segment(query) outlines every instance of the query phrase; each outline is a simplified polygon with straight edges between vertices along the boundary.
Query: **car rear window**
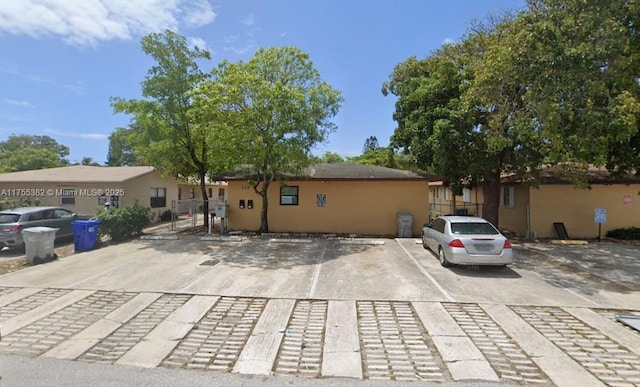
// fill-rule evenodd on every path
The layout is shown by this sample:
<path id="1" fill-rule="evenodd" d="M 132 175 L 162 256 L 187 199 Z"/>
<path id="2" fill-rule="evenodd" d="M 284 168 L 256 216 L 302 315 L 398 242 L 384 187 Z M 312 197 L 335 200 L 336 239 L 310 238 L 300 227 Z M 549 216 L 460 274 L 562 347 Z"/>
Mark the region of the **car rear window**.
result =
<path id="1" fill-rule="evenodd" d="M 499 233 L 492 225 L 488 223 L 468 222 L 461 222 L 459 223 L 452 223 L 451 225 L 452 233 L 456 234 L 465 235 L 495 235 Z"/>
<path id="2" fill-rule="evenodd" d="M 17 222 L 19 220 L 20 216 L 19 214 L 12 214 L 2 213 L 4 214 L 0 214 L 0 224 L 13 223 Z"/>

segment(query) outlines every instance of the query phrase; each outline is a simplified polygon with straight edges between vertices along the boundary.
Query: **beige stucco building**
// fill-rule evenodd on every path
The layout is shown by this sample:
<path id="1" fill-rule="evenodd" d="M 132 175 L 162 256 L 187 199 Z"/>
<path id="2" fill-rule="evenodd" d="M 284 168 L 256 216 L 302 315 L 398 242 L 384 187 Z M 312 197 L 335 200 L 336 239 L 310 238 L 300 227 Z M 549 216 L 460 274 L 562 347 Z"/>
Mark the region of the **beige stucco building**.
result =
<path id="1" fill-rule="evenodd" d="M 299 177 L 291 177 L 282 182 L 273 182 L 268 191 L 268 219 L 270 232 L 322 233 L 392 236 L 409 233 L 414 236 L 420 235 L 422 224 L 428 220 L 428 184 L 429 178 L 412 172 L 375 166 L 350 163 L 315 164 Z M 231 176 L 223 176 L 227 183 L 229 210 L 226 223 L 229 230 L 257 231 L 260 227 L 261 197 L 254 192 L 245 179 Z M 410 231 L 406 226 L 410 219 Z M 397 221 L 400 213 L 401 221 Z"/>
<path id="2" fill-rule="evenodd" d="M 640 227 L 640 179 L 633 176 L 618 178 L 611 177 L 604 169 L 592 168 L 586 173 L 590 189 L 577 188 L 570 182 L 557 176 L 552 170 L 545 170 L 542 176 L 542 180 L 538 187 L 520 181 L 513 176 L 506 176 L 502 178 L 499 218 L 499 228 L 525 236 L 541 238 L 558 238 L 554 223 L 563 223 L 570 238 L 588 239 L 606 235 L 608 230 L 631 227 Z M 482 216 L 482 204 L 484 200 L 482 186 L 466 189 L 464 195 L 455 197 L 455 207 L 449 187 L 443 186 L 441 182 L 432 182 L 430 190 L 431 218 L 446 213 L 452 213 L 457 209 L 465 209 L 469 214 Z M 598 209 L 598 221 L 605 221 L 599 225 L 596 221 L 596 209 Z"/>
<path id="3" fill-rule="evenodd" d="M 108 202 L 112 207 L 122 207 L 131 205 L 137 202 L 151 208 L 154 218 L 171 208 L 172 200 L 178 200 L 178 181 L 170 178 L 163 177 L 159 171 L 150 166 L 108 167 L 76 165 L 72 166 L 0 174 L 0 201 L 7 207 L 19 202 L 20 198 L 29 199 L 32 204 L 61 206 L 77 213 L 94 214 Z"/>

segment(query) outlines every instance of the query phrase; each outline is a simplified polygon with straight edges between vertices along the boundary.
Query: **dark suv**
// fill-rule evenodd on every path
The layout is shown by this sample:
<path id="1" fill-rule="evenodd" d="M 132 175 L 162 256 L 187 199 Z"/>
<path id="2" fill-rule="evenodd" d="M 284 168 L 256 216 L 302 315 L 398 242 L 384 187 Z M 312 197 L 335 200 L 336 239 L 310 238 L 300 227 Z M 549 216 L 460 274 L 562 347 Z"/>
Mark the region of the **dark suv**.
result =
<path id="1" fill-rule="evenodd" d="M 90 215 L 82 216 L 78 215 L 64 208 L 58 207 L 23 207 L 0 211 L 0 249 L 5 246 L 11 248 L 24 248 L 22 233 L 23 229 L 37 226 L 57 228 L 56 239 L 68 238 L 73 236 L 72 222 L 75 220 L 84 220 L 89 219 Z"/>

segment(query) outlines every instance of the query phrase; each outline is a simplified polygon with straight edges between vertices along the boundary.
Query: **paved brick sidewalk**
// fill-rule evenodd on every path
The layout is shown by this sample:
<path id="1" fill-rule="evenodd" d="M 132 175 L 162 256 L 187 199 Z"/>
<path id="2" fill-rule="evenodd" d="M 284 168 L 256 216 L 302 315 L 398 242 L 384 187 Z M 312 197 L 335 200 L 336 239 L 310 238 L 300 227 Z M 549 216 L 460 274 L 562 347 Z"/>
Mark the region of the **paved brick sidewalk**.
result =
<path id="1" fill-rule="evenodd" d="M 305 299 L 301 300 L 205 296 L 199 295 L 0 287 L 0 354 L 52 357 L 79 361 L 259 374 L 278 374 L 312 378 L 336 377 L 447 382 L 472 379 L 529 385 L 585 385 L 640 386 L 640 334 L 615 322 L 615 314 L 640 314 L 638 310 L 621 311 L 580 308 L 508 306 L 491 304 L 360 300 L 356 301 Z"/>

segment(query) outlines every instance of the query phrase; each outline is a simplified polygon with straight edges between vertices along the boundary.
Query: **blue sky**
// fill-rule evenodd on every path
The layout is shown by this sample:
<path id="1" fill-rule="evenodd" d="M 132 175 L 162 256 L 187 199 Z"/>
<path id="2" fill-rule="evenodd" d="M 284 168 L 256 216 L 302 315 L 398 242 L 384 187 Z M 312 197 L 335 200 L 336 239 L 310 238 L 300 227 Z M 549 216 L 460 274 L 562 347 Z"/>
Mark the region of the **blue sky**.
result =
<path id="1" fill-rule="evenodd" d="M 76 163 L 88 156 L 101 163 L 106 161 L 109 135 L 116 127 L 126 127 L 131 119 L 127 115 L 114 114 L 109 102 L 109 97 L 140 98 L 140 86 L 153 62 L 140 50 L 140 38 L 150 32 L 171 29 L 211 52 L 212 60 L 201 67 L 206 72 L 224 59 L 234 61 L 249 59 L 258 47 L 296 46 L 307 52 L 324 80 L 342 92 L 345 101 L 335 120 L 338 130 L 313 152 L 320 155 L 329 150 L 345 157 L 359 155 L 368 136 L 376 136 L 381 146 L 387 145 L 396 125 L 392 119 L 395 97 L 382 95 L 381 87 L 397 64 L 412 56 L 424 58 L 447 42 L 459 41 L 473 21 L 510 10 L 521 10 L 525 5 L 524 0 L 454 0 L 444 1 L 422 0 L 234 0 L 0 0 L 0 142 L 12 134 L 47 135 L 70 148 L 69 160 Z"/>

